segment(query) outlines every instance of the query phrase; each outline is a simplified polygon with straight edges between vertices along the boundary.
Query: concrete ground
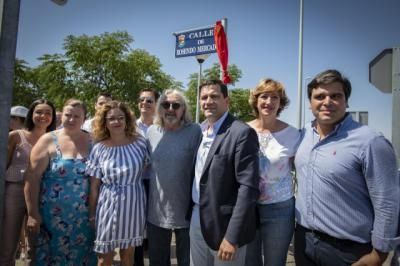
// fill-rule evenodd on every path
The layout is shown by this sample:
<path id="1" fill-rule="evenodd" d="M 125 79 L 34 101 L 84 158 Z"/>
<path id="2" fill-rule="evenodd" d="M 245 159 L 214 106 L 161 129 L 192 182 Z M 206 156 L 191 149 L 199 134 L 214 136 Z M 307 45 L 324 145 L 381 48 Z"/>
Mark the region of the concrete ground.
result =
<path id="1" fill-rule="evenodd" d="M 292 244 L 289 248 L 289 249 L 287 257 L 286 266 L 295 266 L 295 263 L 293 255 L 293 248 Z M 175 254 L 175 249 L 174 236 L 173 239 L 171 247 L 171 257 L 172 255 L 171 262 L 171 266 L 177 266 L 177 262 Z M 118 253 L 117 251 L 114 261 L 113 265 L 120 265 L 120 261 L 119 258 Z M 391 251 L 386 262 L 382 265 L 385 266 L 390 266 L 390 260 L 393 255 Z M 24 260 L 18 260 L 16 264 L 16 266 L 25 266 Z M 145 253 L 145 266 L 149 266 L 149 261 L 147 256 Z"/>

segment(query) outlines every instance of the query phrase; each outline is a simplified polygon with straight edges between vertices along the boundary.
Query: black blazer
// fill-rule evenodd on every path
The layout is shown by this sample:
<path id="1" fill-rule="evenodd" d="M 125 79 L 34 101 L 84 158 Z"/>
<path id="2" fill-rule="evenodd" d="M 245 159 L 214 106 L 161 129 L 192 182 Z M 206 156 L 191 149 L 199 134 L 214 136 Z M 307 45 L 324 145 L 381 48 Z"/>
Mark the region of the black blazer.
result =
<path id="1" fill-rule="evenodd" d="M 259 180 L 259 164 L 258 157 L 259 147 L 257 133 L 245 123 L 236 119 L 229 113 L 225 120 L 222 124 L 211 147 L 203 169 L 202 175 L 200 179 L 200 220 L 202 233 L 205 240 L 209 247 L 214 250 L 218 250 L 224 237 L 232 244 L 242 246 L 250 242 L 254 239 L 256 228 L 256 204 L 259 194 L 258 186 Z"/>

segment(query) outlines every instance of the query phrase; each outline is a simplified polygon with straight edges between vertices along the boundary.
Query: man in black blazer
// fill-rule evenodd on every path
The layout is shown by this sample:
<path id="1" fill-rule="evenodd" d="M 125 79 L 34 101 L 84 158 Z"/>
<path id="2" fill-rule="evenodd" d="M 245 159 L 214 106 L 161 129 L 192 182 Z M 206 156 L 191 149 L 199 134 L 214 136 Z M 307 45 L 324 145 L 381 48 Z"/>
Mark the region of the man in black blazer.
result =
<path id="1" fill-rule="evenodd" d="M 236 119 L 228 113 L 229 99 L 226 85 L 218 80 L 210 80 L 202 83 L 200 87 L 200 106 L 207 120 L 202 123 L 203 138 L 197 153 L 195 168 L 195 175 L 192 192 L 192 198 L 195 204 L 193 208 L 190 231 L 191 253 L 191 261 L 193 266 L 240 265 L 244 265 L 246 244 L 253 240 L 256 229 L 256 221 L 255 206 L 259 194 L 258 189 L 259 176 L 258 171 L 258 156 L 259 146 L 256 132 L 244 123 Z"/>

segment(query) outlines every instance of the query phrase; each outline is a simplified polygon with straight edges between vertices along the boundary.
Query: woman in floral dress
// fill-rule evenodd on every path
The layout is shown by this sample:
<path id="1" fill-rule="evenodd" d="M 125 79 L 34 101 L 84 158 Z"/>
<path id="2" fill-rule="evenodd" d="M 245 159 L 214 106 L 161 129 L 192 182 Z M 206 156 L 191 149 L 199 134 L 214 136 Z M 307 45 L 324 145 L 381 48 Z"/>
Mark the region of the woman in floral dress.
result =
<path id="1" fill-rule="evenodd" d="M 86 160 L 91 146 L 90 136 L 80 129 L 85 118 L 86 110 L 84 105 L 81 101 L 70 99 L 64 105 L 62 117 L 63 128 L 46 134 L 42 136 L 32 150 L 30 168 L 26 176 L 25 194 L 28 212 L 28 231 L 38 234 L 36 249 L 36 265 L 96 265 L 96 258 L 93 249 L 94 232 L 90 225 L 88 211 L 89 187 L 89 177 L 85 175 Z"/>

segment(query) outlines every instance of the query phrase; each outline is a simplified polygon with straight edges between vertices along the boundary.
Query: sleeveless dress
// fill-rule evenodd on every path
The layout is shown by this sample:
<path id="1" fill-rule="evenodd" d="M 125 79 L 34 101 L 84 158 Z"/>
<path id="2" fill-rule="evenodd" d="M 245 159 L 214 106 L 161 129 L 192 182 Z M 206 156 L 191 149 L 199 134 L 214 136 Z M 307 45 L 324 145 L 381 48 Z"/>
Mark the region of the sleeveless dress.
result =
<path id="1" fill-rule="evenodd" d="M 39 238 L 38 236 L 36 251 L 36 265 L 96 265 L 97 261 L 96 256 L 93 251 L 94 230 L 90 227 L 88 206 L 89 200 L 89 177 L 85 175 L 86 158 L 74 159 L 63 159 L 56 134 L 52 133 L 54 143 L 56 147 L 56 156 L 50 159 L 49 165 L 42 178 L 39 200 L 39 210 L 42 217 L 42 223 Z"/>
<path id="2" fill-rule="evenodd" d="M 96 213 L 96 237 L 94 250 L 99 253 L 107 253 L 117 248 L 125 249 L 129 247 L 134 247 L 142 244 L 146 214 L 146 196 L 142 179 L 142 172 L 149 159 L 149 152 L 148 145 L 145 139 L 141 136 L 134 142 L 126 145 L 110 147 L 105 146 L 102 142 L 95 144 L 90 154 L 86 170 L 88 175 L 101 179 L 102 183 L 99 192 Z"/>
<path id="3" fill-rule="evenodd" d="M 23 131 L 24 130 L 16 130 L 20 138 L 20 142 L 15 147 L 10 164 L 7 169 L 5 179 L 5 184 L 3 212 L 2 221 L 1 236 L 0 243 L 2 243 L 2 248 L 0 248 L 0 265 L 14 265 L 18 243 L 20 239 L 21 230 L 26 212 L 23 176 L 29 164 L 29 158 L 32 146 L 27 140 Z"/>

